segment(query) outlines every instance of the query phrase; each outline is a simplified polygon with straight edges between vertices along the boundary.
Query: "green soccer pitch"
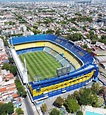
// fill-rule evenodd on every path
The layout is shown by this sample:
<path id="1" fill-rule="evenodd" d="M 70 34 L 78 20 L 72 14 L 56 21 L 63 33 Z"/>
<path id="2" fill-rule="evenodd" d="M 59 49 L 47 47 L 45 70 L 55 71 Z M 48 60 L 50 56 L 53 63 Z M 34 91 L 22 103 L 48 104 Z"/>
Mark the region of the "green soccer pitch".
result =
<path id="1" fill-rule="evenodd" d="M 62 67 L 61 65 L 55 58 L 43 51 L 38 51 L 40 52 L 31 52 L 19 55 L 21 60 L 22 60 L 23 63 L 24 61 L 24 57 L 26 60 L 26 65 L 28 72 L 29 77 L 29 81 L 42 80 L 48 78 L 54 77 L 57 76 L 56 70 L 58 70 L 56 69 Z"/>

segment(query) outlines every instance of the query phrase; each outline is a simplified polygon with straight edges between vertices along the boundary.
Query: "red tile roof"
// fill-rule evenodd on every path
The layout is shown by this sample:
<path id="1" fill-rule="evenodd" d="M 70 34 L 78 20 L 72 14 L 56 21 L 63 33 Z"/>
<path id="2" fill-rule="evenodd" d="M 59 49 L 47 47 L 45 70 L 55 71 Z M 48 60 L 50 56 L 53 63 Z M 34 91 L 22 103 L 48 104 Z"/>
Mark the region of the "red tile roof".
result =
<path id="1" fill-rule="evenodd" d="M 11 72 L 10 74 L 7 74 L 6 77 L 13 78 L 14 78 L 14 76 Z"/>
<path id="2" fill-rule="evenodd" d="M 18 94 L 13 94 L 12 97 L 15 98 L 19 96 Z"/>
<path id="3" fill-rule="evenodd" d="M 7 91 L 11 91 L 17 88 L 13 87 L 9 87 L 5 90 Z"/>
<path id="4" fill-rule="evenodd" d="M 6 91 L 6 87 L 2 88 L 0 88 L 0 92 L 2 92 Z"/>

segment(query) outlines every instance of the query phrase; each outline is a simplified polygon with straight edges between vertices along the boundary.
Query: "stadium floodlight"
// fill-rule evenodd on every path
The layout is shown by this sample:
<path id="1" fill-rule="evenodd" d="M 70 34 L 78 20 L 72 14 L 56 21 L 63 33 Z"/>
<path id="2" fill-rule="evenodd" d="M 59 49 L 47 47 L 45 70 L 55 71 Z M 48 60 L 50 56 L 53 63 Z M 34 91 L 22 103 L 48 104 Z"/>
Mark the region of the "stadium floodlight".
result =
<path id="1" fill-rule="evenodd" d="M 23 75 L 23 79 L 24 83 L 28 83 L 28 75 L 26 65 L 26 59 L 24 57 L 24 66 Z"/>
<path id="2" fill-rule="evenodd" d="M 24 56 L 24 61 L 25 71 L 26 69 L 26 60 Z"/>

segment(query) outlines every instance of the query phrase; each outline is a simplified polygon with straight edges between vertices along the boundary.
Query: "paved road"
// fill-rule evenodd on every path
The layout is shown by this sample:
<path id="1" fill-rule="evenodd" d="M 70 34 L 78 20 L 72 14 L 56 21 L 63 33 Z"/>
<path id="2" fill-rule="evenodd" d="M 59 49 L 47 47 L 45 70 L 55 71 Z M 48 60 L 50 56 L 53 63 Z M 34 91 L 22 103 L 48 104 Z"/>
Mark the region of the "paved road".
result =
<path id="1" fill-rule="evenodd" d="M 24 100 L 25 106 L 26 106 L 27 114 L 30 115 L 34 115 L 34 113 L 31 106 L 29 101 L 27 96 Z"/>

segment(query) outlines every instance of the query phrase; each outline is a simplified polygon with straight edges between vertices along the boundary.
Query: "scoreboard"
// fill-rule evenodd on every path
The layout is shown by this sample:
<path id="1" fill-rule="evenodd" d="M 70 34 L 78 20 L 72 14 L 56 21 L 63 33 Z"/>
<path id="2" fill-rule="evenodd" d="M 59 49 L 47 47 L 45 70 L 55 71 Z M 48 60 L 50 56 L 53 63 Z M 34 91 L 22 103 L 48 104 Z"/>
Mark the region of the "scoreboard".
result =
<path id="1" fill-rule="evenodd" d="M 65 75 L 69 73 L 70 73 L 71 69 L 71 68 L 70 64 L 69 66 L 66 66 L 61 68 L 57 68 L 57 75 L 60 76 Z"/>

